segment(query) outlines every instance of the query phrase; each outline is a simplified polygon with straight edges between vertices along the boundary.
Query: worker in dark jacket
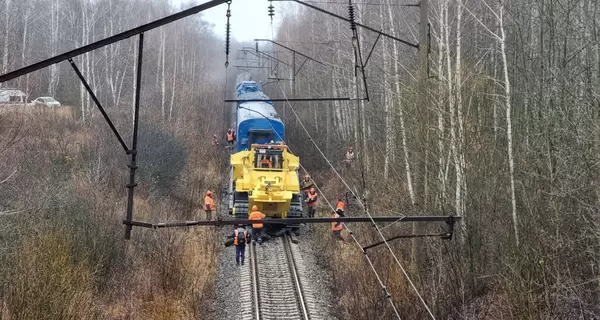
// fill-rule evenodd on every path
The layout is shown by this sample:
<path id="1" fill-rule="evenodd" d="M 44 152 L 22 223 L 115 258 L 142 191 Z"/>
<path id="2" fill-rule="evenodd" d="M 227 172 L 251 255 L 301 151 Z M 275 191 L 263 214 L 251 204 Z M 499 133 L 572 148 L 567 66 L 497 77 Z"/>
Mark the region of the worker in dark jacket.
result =
<path id="1" fill-rule="evenodd" d="M 236 263 L 239 267 L 241 261 L 241 265 L 244 265 L 245 255 L 245 251 L 246 245 L 249 241 L 248 233 L 246 229 L 240 224 L 238 227 L 230 237 L 233 238 L 233 243 L 236 248 Z"/>
<path id="2" fill-rule="evenodd" d="M 343 226 L 341 222 L 331 222 L 333 238 L 335 240 L 344 240 L 341 236 L 341 232 L 343 228 Z M 332 212 L 332 218 L 338 218 L 340 217 L 336 212 Z"/>
<path id="3" fill-rule="evenodd" d="M 306 202 L 308 207 L 308 214 L 309 218 L 313 218 L 315 214 L 318 197 L 315 188 L 311 188 L 307 196 Z"/>

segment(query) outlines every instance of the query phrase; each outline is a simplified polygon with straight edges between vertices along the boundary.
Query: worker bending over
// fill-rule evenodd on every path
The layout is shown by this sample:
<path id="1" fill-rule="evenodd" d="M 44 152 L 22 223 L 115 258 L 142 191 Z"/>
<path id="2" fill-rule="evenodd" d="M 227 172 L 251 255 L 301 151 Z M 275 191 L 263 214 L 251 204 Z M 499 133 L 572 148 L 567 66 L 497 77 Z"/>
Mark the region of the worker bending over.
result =
<path id="1" fill-rule="evenodd" d="M 304 199 L 306 199 L 310 189 L 314 184 L 309 175 L 307 175 L 309 174 L 305 175 L 303 179 L 300 183 L 300 188 L 304 193 Z"/>
<path id="2" fill-rule="evenodd" d="M 333 238 L 335 240 L 343 240 L 343 238 L 341 236 L 341 232 L 343 228 L 343 226 L 341 222 L 331 222 Z M 334 212 L 332 214 L 332 218 L 338 218 L 340 217 L 338 213 Z"/>
<path id="3" fill-rule="evenodd" d="M 212 220 L 212 212 L 215 211 L 215 206 L 213 198 L 213 194 L 211 191 L 207 191 L 205 195 L 204 202 L 204 209 L 206 213 L 206 219 L 208 220 Z"/>
<path id="4" fill-rule="evenodd" d="M 340 217 L 344 217 L 344 209 L 345 205 L 343 201 L 342 200 L 338 198 L 336 205 L 336 212 Z"/>
<path id="5" fill-rule="evenodd" d="M 252 242 L 254 246 L 257 240 L 261 245 L 262 243 L 262 234 L 263 224 L 261 223 L 253 223 L 252 226 Z M 261 220 L 265 218 L 264 214 L 258 210 L 258 208 L 255 204 L 252 208 L 252 211 L 249 216 L 249 220 Z"/>
<path id="6" fill-rule="evenodd" d="M 308 193 L 306 201 L 308 208 L 308 214 L 309 218 L 313 218 L 315 214 L 318 197 L 315 188 L 311 188 L 309 193 Z"/>
<path id="7" fill-rule="evenodd" d="M 239 267 L 241 261 L 241 265 L 244 265 L 246 244 L 249 242 L 247 231 L 242 225 L 238 225 L 238 228 L 234 230 L 234 232 L 232 236 L 234 240 L 234 244 L 236 248 L 236 263 Z"/>

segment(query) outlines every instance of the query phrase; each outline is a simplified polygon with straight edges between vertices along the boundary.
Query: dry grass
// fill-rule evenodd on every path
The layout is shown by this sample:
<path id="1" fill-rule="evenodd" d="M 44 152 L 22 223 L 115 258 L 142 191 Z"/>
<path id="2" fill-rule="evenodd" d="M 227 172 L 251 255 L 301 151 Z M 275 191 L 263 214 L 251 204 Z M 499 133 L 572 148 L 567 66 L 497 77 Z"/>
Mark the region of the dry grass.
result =
<path id="1" fill-rule="evenodd" d="M 2 210 L 25 209 L 24 213 L 3 217 L 0 241 L 0 278 L 0 319 L 203 319 L 207 301 L 211 298 L 216 269 L 218 239 L 211 229 L 150 230 L 134 229 L 132 241 L 123 241 L 123 219 L 125 212 L 127 170 L 124 157 L 112 137 L 101 125 L 84 125 L 73 119 L 69 108 L 46 109 L 8 107 L 1 111 L 0 124 L 4 134 L 18 128 L 15 142 L 3 144 L 0 169 L 20 168 L 0 189 Z M 142 182 L 136 190 L 134 216 L 139 220 L 155 221 L 174 220 L 191 215 L 200 206 L 203 192 L 208 189 L 217 190 L 221 179 L 221 162 L 204 160 L 216 156 L 192 143 L 188 148 L 187 161 L 172 192 L 176 197 L 154 195 Z M 173 139 L 192 141 L 199 139 L 177 136 Z"/>

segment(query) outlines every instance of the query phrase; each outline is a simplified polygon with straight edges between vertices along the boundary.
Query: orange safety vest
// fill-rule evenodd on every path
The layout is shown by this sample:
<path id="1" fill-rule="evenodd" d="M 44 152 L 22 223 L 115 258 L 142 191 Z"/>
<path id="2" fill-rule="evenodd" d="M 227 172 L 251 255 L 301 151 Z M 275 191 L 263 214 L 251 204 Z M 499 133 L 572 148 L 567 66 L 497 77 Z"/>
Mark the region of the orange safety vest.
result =
<path id="1" fill-rule="evenodd" d="M 227 140 L 229 141 L 233 141 L 233 133 L 227 133 Z"/>
<path id="2" fill-rule="evenodd" d="M 337 223 L 338 222 L 331 222 L 332 227 L 332 231 L 341 231 L 343 228 L 342 224 L 340 222 L 338 226 Z M 337 213 L 332 216 L 334 218 L 339 218 L 339 215 Z"/>
<path id="3" fill-rule="evenodd" d="M 272 168 L 272 164 L 271 161 L 268 160 L 268 159 L 264 159 L 260 162 L 261 166 L 261 168 L 263 164 L 267 164 L 268 166 L 268 168 Z"/>
<path id="4" fill-rule="evenodd" d="M 234 233 L 234 245 L 238 246 L 238 240 L 239 230 L 236 229 Z M 244 239 L 246 243 L 247 241 L 247 232 L 245 229 L 244 234 Z"/>
<path id="5" fill-rule="evenodd" d="M 262 212 L 258 211 L 255 211 L 251 212 L 248 218 L 250 220 L 260 220 L 264 218 L 265 218 L 265 216 Z M 260 229 L 258 228 L 263 228 L 263 224 L 261 223 L 255 223 L 251 225 L 254 228 Z"/>
<path id="6" fill-rule="evenodd" d="M 342 209 L 340 210 L 344 211 L 344 207 L 345 205 L 343 201 L 338 201 L 336 205 L 336 211 Z"/>
<path id="7" fill-rule="evenodd" d="M 308 195 L 309 201 L 307 204 L 309 206 L 315 206 L 317 203 L 317 201 L 313 201 L 314 200 L 316 199 L 317 195 L 317 193 L 311 194 L 309 191 Z M 311 202 L 312 200 L 313 202 Z"/>
<path id="8" fill-rule="evenodd" d="M 207 211 L 211 210 L 209 211 L 215 210 L 214 200 L 209 196 L 205 196 L 204 200 L 205 206 L 205 210 Z"/>

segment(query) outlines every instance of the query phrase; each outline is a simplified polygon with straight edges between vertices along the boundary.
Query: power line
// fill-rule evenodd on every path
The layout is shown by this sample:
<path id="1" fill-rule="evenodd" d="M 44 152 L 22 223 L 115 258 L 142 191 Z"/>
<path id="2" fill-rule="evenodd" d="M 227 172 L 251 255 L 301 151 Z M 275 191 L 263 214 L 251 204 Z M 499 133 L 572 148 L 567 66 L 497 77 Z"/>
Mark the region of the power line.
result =
<path id="1" fill-rule="evenodd" d="M 360 243 L 356 238 L 350 228 L 344 223 L 342 223 L 347 230 L 349 234 L 359 248 L 363 253 L 378 281 L 392 307 L 397 318 L 401 320 L 401 318 L 388 290 L 381 277 L 375 268 L 373 263 L 371 259 Z M 252 111 L 260 115 L 269 121 L 269 124 L 275 133 L 282 142 L 284 140 L 271 123 L 272 119 L 257 111 L 247 108 L 240 106 L 237 107 L 242 108 L 247 110 Z M 322 196 L 325 201 L 332 211 L 335 211 L 332 205 L 325 196 L 323 192 L 313 180 L 315 187 Z M 300 164 L 300 167 L 306 174 L 311 175 L 306 168 Z M 291 149 L 288 144 L 288 150 L 293 153 Z M 277 83 L 279 84 L 279 80 Z"/>
<path id="2" fill-rule="evenodd" d="M 367 215 L 371 218 L 372 217 L 365 205 L 364 205 L 360 199 L 349 186 L 332 164 L 316 143 L 293 108 L 288 100 L 288 105 L 290 109 L 311 141 L 315 146 L 319 152 L 323 157 L 350 192 L 355 196 L 358 202 L 364 210 Z M 411 286 L 425 307 L 431 318 L 435 320 L 435 317 L 427 304 L 409 276 L 405 269 L 400 262 L 395 253 L 394 253 L 378 225 L 372 220 L 373 225 L 381 237 L 384 243 L 390 252 Z M 285 92 L 281 86 L 278 81 L 278 86 L 282 92 L 284 99 L 286 96 Z"/>

